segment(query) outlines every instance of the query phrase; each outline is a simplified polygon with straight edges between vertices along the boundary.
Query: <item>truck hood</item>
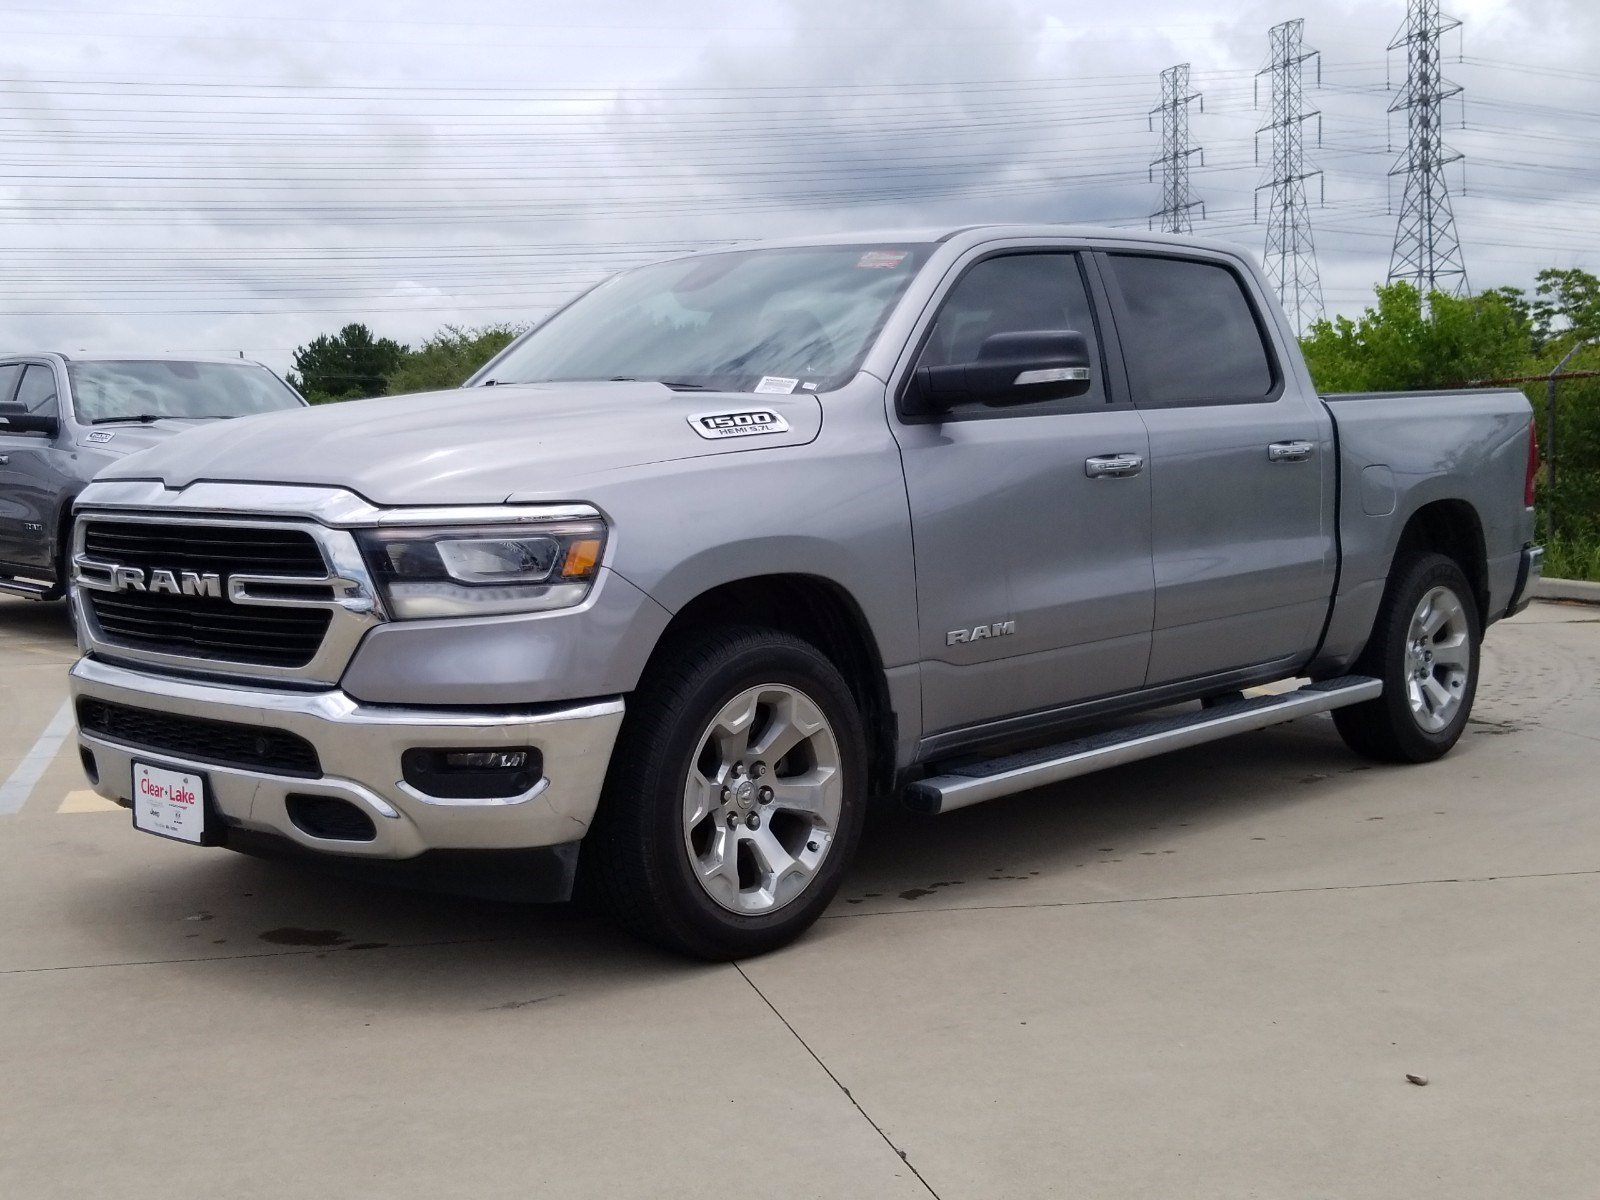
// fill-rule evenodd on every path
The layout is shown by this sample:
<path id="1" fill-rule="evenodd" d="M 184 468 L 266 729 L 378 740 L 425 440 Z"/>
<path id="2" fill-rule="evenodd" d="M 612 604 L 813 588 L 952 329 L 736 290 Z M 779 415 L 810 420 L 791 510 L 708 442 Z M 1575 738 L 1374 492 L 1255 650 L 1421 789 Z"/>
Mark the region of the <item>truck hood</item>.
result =
<path id="1" fill-rule="evenodd" d="M 822 411 L 816 396 L 674 391 L 656 383 L 617 382 L 495 386 L 356 401 L 218 422 L 109 467 L 100 479 L 157 479 L 174 489 L 202 480 L 344 487 L 379 505 L 498 503 L 519 492 L 569 490 L 574 500 L 586 476 L 653 463 L 805 444 L 820 432 Z M 711 440 L 697 432 L 690 419 L 701 414 L 775 412 L 787 422 L 787 431 Z"/>

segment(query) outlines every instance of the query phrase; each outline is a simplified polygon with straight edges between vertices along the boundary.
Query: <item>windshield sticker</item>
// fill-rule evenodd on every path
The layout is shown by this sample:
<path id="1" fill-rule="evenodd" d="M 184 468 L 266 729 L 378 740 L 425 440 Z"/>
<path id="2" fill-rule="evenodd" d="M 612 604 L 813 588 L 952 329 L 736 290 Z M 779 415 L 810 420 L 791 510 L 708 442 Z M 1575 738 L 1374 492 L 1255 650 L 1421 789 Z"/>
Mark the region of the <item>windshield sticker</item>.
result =
<path id="1" fill-rule="evenodd" d="M 94 431 L 87 434 L 86 441 L 90 443 L 103 443 L 110 442 L 115 436 L 114 432 L 108 431 Z"/>
<path id="2" fill-rule="evenodd" d="M 875 250 L 863 253 L 856 263 L 857 269 L 892 269 L 897 267 L 909 256 L 907 251 L 893 251 Z"/>
<path id="3" fill-rule="evenodd" d="M 769 410 L 747 410 L 743 411 L 694 414 L 688 417 L 688 422 L 698 435 L 708 440 L 786 433 L 791 428 L 783 416 Z"/>
<path id="4" fill-rule="evenodd" d="M 794 392 L 799 383 L 798 378 L 764 376 L 753 390 L 757 394 L 790 394 Z"/>

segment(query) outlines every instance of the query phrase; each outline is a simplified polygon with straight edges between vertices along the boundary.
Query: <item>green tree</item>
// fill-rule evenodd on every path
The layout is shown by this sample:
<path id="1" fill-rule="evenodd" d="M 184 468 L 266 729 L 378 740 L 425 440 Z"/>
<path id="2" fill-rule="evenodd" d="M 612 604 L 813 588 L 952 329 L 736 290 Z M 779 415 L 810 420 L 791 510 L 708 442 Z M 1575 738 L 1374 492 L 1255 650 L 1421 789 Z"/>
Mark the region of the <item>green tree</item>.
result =
<path id="1" fill-rule="evenodd" d="M 1555 484 L 1547 474 L 1539 479 L 1539 507 L 1542 515 L 1557 513 L 1561 545 L 1549 547 L 1553 557 L 1547 570 L 1551 575 L 1571 577 L 1571 566 L 1560 560 L 1575 556 L 1591 564 L 1578 577 L 1600 578 L 1594 573 L 1600 569 L 1600 379 L 1583 377 L 1583 372 L 1600 370 L 1600 348 L 1585 347 L 1570 360 L 1556 390 Z M 1551 445 L 1546 384 L 1542 381 L 1524 386 L 1537 421 L 1541 446 L 1549 453 Z M 1549 341 L 1527 373 L 1531 375 L 1545 375 L 1573 346 L 1575 339 L 1569 332 Z M 1540 538 L 1545 538 L 1548 524 L 1541 527 Z"/>
<path id="2" fill-rule="evenodd" d="M 1573 339 L 1600 336 L 1600 280 L 1588 272 L 1578 269 L 1547 269 L 1538 274 L 1537 298 L 1532 307 L 1535 337 L 1540 348 L 1569 332 Z"/>
<path id="3" fill-rule="evenodd" d="M 406 347 L 390 339 L 376 338 L 365 324 L 351 323 L 331 336 L 323 335 L 295 351 L 289 381 L 314 404 L 382 395 L 387 391 L 387 377 L 396 370 L 408 352 Z"/>
<path id="4" fill-rule="evenodd" d="M 416 349 L 407 351 L 403 359 L 389 375 L 387 382 L 389 395 L 458 388 L 469 376 L 514 339 L 522 331 L 517 327 L 503 324 L 469 329 L 447 325 Z"/>
<path id="5" fill-rule="evenodd" d="M 1438 388 L 1515 375 L 1526 368 L 1533 342 L 1530 308 L 1519 291 L 1503 289 L 1461 299 L 1435 291 L 1424 305 L 1421 293 L 1412 284 L 1402 281 L 1377 287 L 1377 308 L 1368 307 L 1358 319 L 1343 317 L 1315 322 L 1302 344 L 1310 371 L 1318 388 L 1326 392 Z"/>

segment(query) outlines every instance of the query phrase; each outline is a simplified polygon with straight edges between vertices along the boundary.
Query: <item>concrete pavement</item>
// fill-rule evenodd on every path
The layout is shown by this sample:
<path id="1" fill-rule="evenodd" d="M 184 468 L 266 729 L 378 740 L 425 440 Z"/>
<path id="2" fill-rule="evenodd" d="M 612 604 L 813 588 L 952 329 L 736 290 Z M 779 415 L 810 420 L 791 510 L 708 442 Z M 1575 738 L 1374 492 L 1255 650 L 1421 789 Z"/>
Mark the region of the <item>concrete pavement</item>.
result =
<path id="1" fill-rule="evenodd" d="M 676 1196 L 941 1197 L 1587 1197 L 1597 1192 L 1591 1132 L 1600 1116 L 1600 792 L 1600 609 L 1544 603 L 1491 631 L 1475 723 L 1455 754 L 1427 768 L 1373 768 L 1347 753 L 1321 717 L 935 819 L 885 814 L 830 914 L 795 948 L 735 967 L 687 965 L 635 945 L 580 911 L 497 905 L 373 888 L 140 835 L 87 799 L 70 742 L 44 762 L 13 815 L 0 815 L 0 1197 L 17 1198 Z M 54 610 L 0 601 L 0 786 L 17 775 L 59 711 L 71 649 Z"/>

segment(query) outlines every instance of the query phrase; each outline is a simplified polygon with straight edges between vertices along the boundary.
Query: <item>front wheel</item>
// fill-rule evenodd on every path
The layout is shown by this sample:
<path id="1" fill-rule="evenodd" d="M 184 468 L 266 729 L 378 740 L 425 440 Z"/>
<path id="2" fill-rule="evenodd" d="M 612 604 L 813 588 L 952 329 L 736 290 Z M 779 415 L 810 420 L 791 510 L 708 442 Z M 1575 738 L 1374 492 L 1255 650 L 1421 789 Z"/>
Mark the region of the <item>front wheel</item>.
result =
<path id="1" fill-rule="evenodd" d="M 1398 563 L 1380 609 L 1372 638 L 1353 671 L 1382 678 L 1385 690 L 1378 699 L 1334 711 L 1335 725 L 1348 745 L 1363 756 L 1386 762 L 1416 763 L 1434 760 L 1452 748 L 1463 732 L 1470 715 L 1478 679 L 1482 627 L 1471 588 L 1457 563 L 1442 555 L 1425 552 Z"/>
<path id="2" fill-rule="evenodd" d="M 814 922 L 833 897 L 858 842 L 865 804 L 865 748 L 859 713 L 847 683 L 831 662 L 810 644 L 779 632 L 752 628 L 702 635 L 687 642 L 651 671 L 633 697 L 586 850 L 599 890 L 620 924 L 649 941 L 698 957 L 719 960 L 758 954 L 789 942 Z"/>

